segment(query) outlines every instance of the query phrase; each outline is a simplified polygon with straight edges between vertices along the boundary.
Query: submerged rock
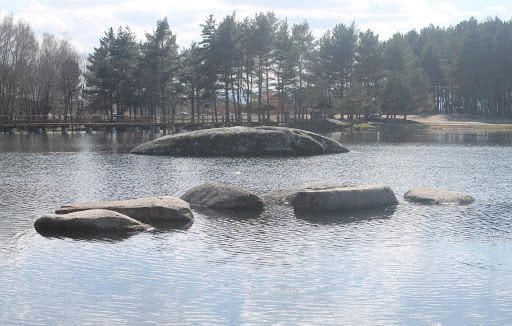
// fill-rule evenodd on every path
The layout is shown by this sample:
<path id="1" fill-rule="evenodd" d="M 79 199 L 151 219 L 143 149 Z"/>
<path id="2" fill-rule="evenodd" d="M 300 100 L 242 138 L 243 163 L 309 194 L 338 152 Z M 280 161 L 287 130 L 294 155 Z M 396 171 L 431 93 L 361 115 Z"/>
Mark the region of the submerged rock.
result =
<path id="1" fill-rule="evenodd" d="M 121 235 L 144 231 L 150 227 L 128 216 L 113 211 L 101 209 L 92 209 L 94 210 L 80 211 L 62 215 L 56 214 L 51 214 L 45 215 L 38 219 L 34 224 L 36 231 L 43 235 L 60 235 L 64 236 L 83 235 L 93 236 L 96 235 Z"/>
<path id="2" fill-rule="evenodd" d="M 194 187 L 181 196 L 182 199 L 194 206 L 198 206 L 203 208 L 216 209 L 243 210 L 248 210 L 261 211 L 264 207 L 264 200 L 254 193 L 245 189 L 236 186 L 218 182 L 210 182 Z"/>
<path id="3" fill-rule="evenodd" d="M 417 187 L 406 192 L 404 196 L 405 199 L 411 202 L 421 203 L 426 204 L 442 204 L 446 203 L 465 204 L 469 204 L 475 201 L 474 198 L 466 194 L 459 192 L 451 191 L 443 189 L 437 189 L 425 187 Z"/>
<path id="4" fill-rule="evenodd" d="M 160 197 L 154 197 L 115 201 L 110 201 L 89 203 L 68 205 L 63 206 L 55 212 L 58 214 L 65 214 L 80 211 L 95 209 L 105 209 L 110 210 L 127 215 L 143 223 L 155 226 L 170 225 L 186 225 L 193 222 L 193 215 L 190 209 L 190 205 L 179 198 L 171 196 L 162 196 Z"/>
<path id="5" fill-rule="evenodd" d="M 349 152 L 339 142 L 311 132 L 298 129 L 279 127 L 227 127 L 193 131 L 161 137 L 153 141 L 142 144 L 130 151 L 135 154 L 156 155 L 195 156 L 263 156 L 268 155 L 289 156 L 314 155 Z"/>
<path id="6" fill-rule="evenodd" d="M 291 204 L 299 192 L 310 190 L 323 190 L 337 188 L 341 187 L 345 187 L 348 185 L 342 184 L 329 183 L 321 182 L 309 182 L 307 183 L 294 185 L 281 189 L 273 191 L 263 196 L 264 199 L 267 204 L 277 204 L 286 205 Z"/>
<path id="7" fill-rule="evenodd" d="M 292 202 L 293 207 L 297 211 L 331 211 L 355 209 L 365 209 L 383 207 L 399 204 L 391 188 L 379 185 L 369 185 L 347 186 L 349 185 L 340 187 L 323 189 L 311 189 L 298 192 Z"/>

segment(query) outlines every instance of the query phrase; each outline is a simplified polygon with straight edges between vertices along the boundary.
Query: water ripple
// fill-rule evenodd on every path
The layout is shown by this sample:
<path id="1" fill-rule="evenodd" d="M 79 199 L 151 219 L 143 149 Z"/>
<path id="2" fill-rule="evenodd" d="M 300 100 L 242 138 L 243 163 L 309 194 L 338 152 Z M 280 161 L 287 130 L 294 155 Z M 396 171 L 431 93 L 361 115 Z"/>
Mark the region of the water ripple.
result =
<path id="1" fill-rule="evenodd" d="M 131 156 L 123 151 L 133 139 L 120 135 L 115 149 L 84 136 L 78 142 L 65 145 L 52 136 L 43 147 L 44 152 L 0 152 L 0 315 L 1 324 L 113 324 L 243 324 L 418 324 L 505 324 L 512 313 L 512 244 L 511 159 L 510 147 L 412 144 L 390 145 L 353 145 L 352 153 L 312 158 L 246 159 L 197 159 Z M 261 194 L 282 187 L 303 182 L 378 183 L 390 185 L 400 198 L 400 205 L 390 210 L 324 215 L 295 214 L 291 208 L 282 206 L 268 207 L 261 215 L 244 217 L 195 212 L 195 223 L 187 230 L 143 233 L 121 241 L 90 241 L 41 237 L 33 229 L 34 219 L 64 203 L 166 194 L 179 195 L 192 186 L 211 180 L 227 181 L 249 188 Z M 476 204 L 464 206 L 426 206 L 407 203 L 400 197 L 406 190 L 419 185 L 443 187 L 467 192 L 477 198 Z M 74 153 L 72 148 L 88 150 Z"/>

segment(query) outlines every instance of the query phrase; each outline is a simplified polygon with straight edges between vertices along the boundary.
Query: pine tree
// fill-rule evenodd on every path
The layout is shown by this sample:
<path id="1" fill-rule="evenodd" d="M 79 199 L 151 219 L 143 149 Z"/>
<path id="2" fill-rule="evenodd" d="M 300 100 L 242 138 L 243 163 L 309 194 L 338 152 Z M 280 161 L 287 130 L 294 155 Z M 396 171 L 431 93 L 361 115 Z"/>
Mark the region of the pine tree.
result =
<path id="1" fill-rule="evenodd" d="M 173 86 L 178 73 L 179 64 L 178 57 L 178 48 L 176 42 L 176 36 L 170 29 L 167 18 L 157 21 L 155 32 L 146 34 L 146 41 L 143 47 L 144 51 L 144 56 L 145 68 L 148 72 L 146 75 L 148 79 L 147 84 L 149 88 L 150 99 L 152 108 L 152 114 L 156 116 L 156 108 L 159 107 L 165 117 L 169 116 L 169 106 L 171 109 L 171 122 L 174 122 L 175 114 L 176 91 Z"/>
<path id="2" fill-rule="evenodd" d="M 313 56 L 314 46 L 314 37 L 307 21 L 302 23 L 293 25 L 292 32 L 293 57 L 290 59 L 295 60 L 294 65 L 296 69 L 296 90 L 295 94 L 296 112 L 296 118 L 299 117 L 304 120 L 305 114 L 305 106 L 306 100 L 305 85 L 311 72 L 311 61 Z"/>
<path id="3" fill-rule="evenodd" d="M 114 46 L 115 36 L 113 28 L 109 28 L 100 40 L 100 46 L 94 49 L 93 53 L 89 55 L 87 69 L 87 93 L 91 99 L 91 106 L 103 110 L 112 116 L 113 110 L 114 98 L 117 88 L 114 77 L 115 73 L 115 69 L 112 63 L 112 58 L 111 53 Z"/>

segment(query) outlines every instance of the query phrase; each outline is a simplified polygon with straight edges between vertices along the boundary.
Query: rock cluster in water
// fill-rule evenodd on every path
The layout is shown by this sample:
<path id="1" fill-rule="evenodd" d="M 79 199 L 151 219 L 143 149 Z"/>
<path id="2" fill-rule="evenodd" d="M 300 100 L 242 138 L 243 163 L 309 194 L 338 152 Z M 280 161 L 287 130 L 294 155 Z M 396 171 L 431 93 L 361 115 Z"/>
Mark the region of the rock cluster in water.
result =
<path id="1" fill-rule="evenodd" d="M 238 126 L 200 130 L 170 135 L 139 145 L 130 152 L 135 154 L 154 155 L 197 156 L 306 156 L 349 152 L 339 142 L 312 132 L 298 129 L 279 127 L 242 127 Z"/>
<path id="2" fill-rule="evenodd" d="M 79 235 L 99 236 L 112 235 L 127 235 L 155 228 L 178 227 L 189 227 L 194 219 L 190 205 L 195 208 L 217 211 L 232 211 L 237 216 L 246 212 L 260 213 L 266 205 L 275 204 L 291 205 L 298 214 L 321 212 L 344 212 L 354 210 L 384 208 L 397 205 L 398 201 L 390 187 L 379 185 L 355 185 L 316 183 L 303 184 L 271 192 L 262 198 L 255 193 L 237 186 L 216 182 L 212 182 L 196 186 L 184 193 L 181 198 L 166 196 L 70 205 L 63 206 L 54 213 L 40 217 L 34 224 L 36 230 L 43 235 L 74 236 Z M 458 192 L 428 188 L 416 188 L 407 192 L 404 197 L 409 201 L 430 204 L 450 203 L 465 204 L 475 201 L 472 197 Z"/>
<path id="3" fill-rule="evenodd" d="M 44 235 L 83 236 L 127 235 L 147 230 L 154 227 L 162 228 L 187 227 L 193 223 L 193 215 L 188 203 L 176 197 L 168 196 L 162 196 L 127 200 L 111 201 L 66 205 L 56 210 L 54 214 L 47 214 L 36 220 L 34 224 L 35 230 Z"/>
<path id="4" fill-rule="evenodd" d="M 190 204 L 178 198 L 171 196 L 162 196 L 158 197 L 153 197 L 114 201 L 109 201 L 79 204 L 66 205 L 56 210 L 56 214 L 66 214 L 80 211 L 84 211 L 94 209 L 102 209 L 114 211 L 131 217 L 143 223 L 151 225 L 186 225 L 193 222 L 193 215 L 190 209 Z"/>

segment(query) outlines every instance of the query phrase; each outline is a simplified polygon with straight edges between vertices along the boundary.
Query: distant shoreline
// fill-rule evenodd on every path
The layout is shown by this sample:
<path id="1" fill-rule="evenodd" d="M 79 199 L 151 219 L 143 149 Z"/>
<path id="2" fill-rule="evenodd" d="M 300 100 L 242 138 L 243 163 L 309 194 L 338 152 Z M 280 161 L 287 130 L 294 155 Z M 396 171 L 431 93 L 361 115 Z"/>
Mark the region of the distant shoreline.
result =
<path id="1" fill-rule="evenodd" d="M 512 131 L 512 118 L 501 118 L 501 119 L 485 117 L 476 115 L 462 114 L 430 114 L 428 115 L 411 115 L 407 117 L 408 120 L 437 130 L 441 129 L 456 130 L 500 131 Z"/>
<path id="2" fill-rule="evenodd" d="M 370 130 L 381 127 L 404 127 L 422 130 L 453 132 L 503 132 L 512 133 L 512 118 L 498 118 L 467 114 L 415 114 L 411 115 L 407 115 L 407 119 L 403 120 L 403 115 L 398 115 L 393 119 L 386 119 L 384 114 L 379 118 L 368 120 L 361 119 L 351 120 L 343 120 L 327 119 L 327 127 L 331 127 L 338 130 Z M 313 126 L 318 128 L 318 125 L 305 123 L 299 127 L 306 129 Z"/>

